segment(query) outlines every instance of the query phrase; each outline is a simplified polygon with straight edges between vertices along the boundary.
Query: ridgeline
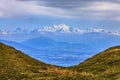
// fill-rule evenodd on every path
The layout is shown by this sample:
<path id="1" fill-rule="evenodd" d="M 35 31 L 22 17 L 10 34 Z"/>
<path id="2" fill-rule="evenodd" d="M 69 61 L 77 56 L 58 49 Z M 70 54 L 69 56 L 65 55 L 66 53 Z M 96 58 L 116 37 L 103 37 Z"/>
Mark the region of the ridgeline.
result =
<path id="1" fill-rule="evenodd" d="M 120 80 L 120 46 L 113 47 L 108 49 L 103 52 L 100 53 L 96 55 L 91 58 L 88 59 L 82 63 L 76 66 L 66 67 L 61 67 L 49 64 L 46 64 L 42 62 L 32 58 L 29 56 L 25 54 L 20 51 L 19 51 L 12 47 L 6 45 L 2 43 L 0 43 L 0 80 Z"/>

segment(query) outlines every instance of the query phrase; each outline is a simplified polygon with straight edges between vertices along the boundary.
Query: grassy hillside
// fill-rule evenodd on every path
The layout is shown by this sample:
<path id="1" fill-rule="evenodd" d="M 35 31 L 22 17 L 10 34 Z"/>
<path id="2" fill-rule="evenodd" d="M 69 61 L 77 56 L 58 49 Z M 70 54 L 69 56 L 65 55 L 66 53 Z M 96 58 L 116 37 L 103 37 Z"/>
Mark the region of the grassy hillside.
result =
<path id="1" fill-rule="evenodd" d="M 72 68 L 73 70 L 77 70 L 76 71 L 81 73 L 82 72 L 83 72 L 85 77 L 85 75 L 89 75 L 92 77 L 89 79 L 94 80 L 120 80 L 120 46 L 115 46 L 117 47 L 113 47 L 106 50 L 105 51 L 98 54 L 93 57 L 88 59 L 82 63 L 77 66 L 71 67 L 70 69 Z"/>
<path id="2" fill-rule="evenodd" d="M 78 75 L 78 74 L 71 70 L 66 69 L 68 68 L 60 67 L 56 66 L 47 64 L 44 63 L 34 59 L 29 56 L 24 54 L 20 51 L 19 51 L 12 47 L 6 45 L 2 43 L 0 43 L 0 80 L 64 80 L 68 79 L 66 80 L 77 79 L 81 77 L 79 76 Z"/>
<path id="3" fill-rule="evenodd" d="M 9 80 L 7 79 L 14 80 L 20 80 L 24 79 L 27 80 L 25 79 L 32 80 L 30 79 L 35 80 L 33 79 L 37 80 L 38 78 L 40 79 L 44 79 L 46 76 L 46 80 L 47 78 L 51 78 L 51 79 L 58 74 L 57 71 L 58 70 L 62 68 L 51 65 L 45 64 L 42 62 L 36 60 L 28 56 L 17 50 L 12 47 L 5 45 L 1 43 L 0 44 L 0 80 Z"/>
<path id="4" fill-rule="evenodd" d="M 44 62 L 41 62 L 32 58 L 27 55 L 26 55 L 12 47 L 6 45 L 2 43 L 0 43 L 0 80 L 120 80 L 120 46 L 118 46 L 110 48 L 107 50 L 98 54 L 93 57 L 88 59 L 84 62 L 76 66 L 68 67 L 60 67 L 43 63 Z"/>

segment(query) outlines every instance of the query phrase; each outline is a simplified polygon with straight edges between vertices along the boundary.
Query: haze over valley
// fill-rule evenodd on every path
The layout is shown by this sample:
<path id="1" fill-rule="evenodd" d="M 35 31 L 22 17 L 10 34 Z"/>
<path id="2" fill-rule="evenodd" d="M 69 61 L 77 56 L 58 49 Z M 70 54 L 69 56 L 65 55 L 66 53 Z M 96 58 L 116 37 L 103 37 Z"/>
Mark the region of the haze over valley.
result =
<path id="1" fill-rule="evenodd" d="M 13 46 L 17 49 L 22 51 L 27 54 L 37 59 L 47 63 L 50 64 L 52 64 L 60 66 L 71 66 L 76 65 L 88 58 L 91 57 L 97 53 L 102 51 L 112 46 L 114 46 L 119 45 L 120 41 L 120 32 L 118 31 L 116 32 L 112 31 L 108 31 L 104 29 L 91 29 L 83 30 L 79 28 L 71 27 L 68 26 L 64 24 L 59 24 L 61 25 L 57 25 L 46 27 L 30 30 L 26 30 L 19 28 L 18 28 L 13 31 L 4 31 L 4 33 L 1 29 L 1 42 L 3 42 L 11 46 Z"/>

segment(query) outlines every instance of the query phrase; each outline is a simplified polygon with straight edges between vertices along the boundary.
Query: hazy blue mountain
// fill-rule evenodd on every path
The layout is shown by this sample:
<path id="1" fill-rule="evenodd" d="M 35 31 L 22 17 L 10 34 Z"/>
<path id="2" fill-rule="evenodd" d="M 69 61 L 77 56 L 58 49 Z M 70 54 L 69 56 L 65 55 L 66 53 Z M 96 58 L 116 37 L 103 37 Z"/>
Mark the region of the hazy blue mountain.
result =
<path id="1" fill-rule="evenodd" d="M 47 36 L 57 41 L 60 41 L 72 43 L 82 43 L 90 46 L 96 49 L 94 50 L 98 52 L 101 51 L 102 51 L 108 48 L 109 47 L 113 46 L 118 45 L 120 44 L 120 36 L 103 33 L 95 32 L 88 32 L 90 33 L 78 34 L 71 34 L 73 33 L 67 34 L 62 33 L 64 34 L 50 34 L 50 33 L 45 35 L 47 35 Z"/>
<path id="2" fill-rule="evenodd" d="M 80 49 L 81 48 L 82 49 L 87 48 L 87 49 L 91 46 L 86 45 L 83 43 L 74 43 L 64 42 L 60 42 L 59 40 L 59 42 L 47 37 L 42 35 L 43 36 L 41 36 L 37 38 L 30 39 L 26 41 L 22 42 L 22 44 L 28 46 L 38 49 L 44 48 L 48 48 L 51 47 L 52 48 L 53 47 L 61 49 L 58 47 L 67 48 L 71 48 L 69 47 L 74 48 L 79 48 Z M 81 47 L 85 47 L 83 48 Z"/>
<path id="3" fill-rule="evenodd" d="M 44 61 L 44 62 L 58 65 L 62 66 L 66 66 L 75 65 L 84 60 L 92 55 L 93 55 L 93 53 L 94 49 L 91 46 L 79 43 L 74 43 L 62 42 L 58 42 L 50 38 L 43 36 L 39 36 L 41 37 L 30 39 L 28 40 L 23 42 L 22 44 L 28 46 L 33 47 L 31 48 L 39 49 L 40 53 L 42 50 L 42 54 L 38 53 L 36 54 L 32 54 L 32 56 L 34 56 L 38 59 Z"/>
<path id="4" fill-rule="evenodd" d="M 56 42 L 53 40 L 49 38 L 44 36 L 40 36 L 40 37 L 27 40 L 27 41 L 22 42 L 22 44 L 32 47 L 36 48 L 43 47 L 55 46 Z"/>

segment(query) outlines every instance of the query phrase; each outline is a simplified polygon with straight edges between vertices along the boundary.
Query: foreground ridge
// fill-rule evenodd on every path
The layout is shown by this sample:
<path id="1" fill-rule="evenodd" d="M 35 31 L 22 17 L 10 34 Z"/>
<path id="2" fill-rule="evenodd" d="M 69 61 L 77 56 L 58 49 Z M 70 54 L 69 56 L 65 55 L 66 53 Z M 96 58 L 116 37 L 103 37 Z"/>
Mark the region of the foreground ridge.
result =
<path id="1" fill-rule="evenodd" d="M 68 67 L 61 67 L 53 65 L 43 63 L 43 62 L 37 60 L 32 58 L 29 56 L 25 54 L 20 51 L 19 51 L 12 47 L 6 45 L 2 43 L 0 43 L 0 80 L 9 80 L 7 79 L 14 80 L 118 80 L 120 79 L 119 75 L 120 77 L 120 46 L 113 47 L 108 49 L 103 52 L 100 53 L 96 55 L 91 58 L 88 59 L 82 63 L 76 66 Z"/>

